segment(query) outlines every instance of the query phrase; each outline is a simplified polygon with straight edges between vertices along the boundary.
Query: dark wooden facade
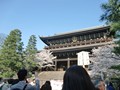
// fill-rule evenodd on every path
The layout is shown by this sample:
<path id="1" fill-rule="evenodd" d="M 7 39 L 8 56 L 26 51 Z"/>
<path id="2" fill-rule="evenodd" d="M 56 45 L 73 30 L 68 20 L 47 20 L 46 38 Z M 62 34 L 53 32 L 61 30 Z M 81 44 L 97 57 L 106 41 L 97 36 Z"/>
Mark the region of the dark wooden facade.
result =
<path id="1" fill-rule="evenodd" d="M 89 51 L 90 53 L 90 55 L 92 55 L 91 51 L 93 48 L 97 48 L 97 47 L 112 43 L 112 39 L 113 40 L 112 36 L 108 36 L 110 35 L 110 26 L 100 26 L 98 27 L 97 27 L 85 29 L 80 30 L 72 32 L 65 33 L 51 36 L 45 37 L 40 37 L 40 39 L 48 46 L 45 46 L 45 49 L 52 51 L 54 56 L 57 56 L 57 59 L 55 60 L 54 61 L 56 68 L 56 70 L 59 70 L 61 68 L 65 68 L 63 69 L 67 68 L 72 65 L 77 64 L 77 53 L 81 51 Z"/>

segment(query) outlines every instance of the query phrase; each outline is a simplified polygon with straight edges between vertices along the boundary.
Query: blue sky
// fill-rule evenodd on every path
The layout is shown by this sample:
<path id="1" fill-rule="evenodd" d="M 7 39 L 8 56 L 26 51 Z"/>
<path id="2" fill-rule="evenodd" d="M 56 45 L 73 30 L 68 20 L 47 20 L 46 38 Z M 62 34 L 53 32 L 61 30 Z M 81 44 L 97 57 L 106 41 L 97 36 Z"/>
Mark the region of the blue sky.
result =
<path id="1" fill-rule="evenodd" d="M 36 35 L 37 39 L 37 46 L 38 50 L 41 50 L 45 46 L 43 42 L 40 40 L 38 36 L 50 36 L 56 34 L 67 32 L 68 32 L 81 29 L 86 28 L 97 26 L 104 25 L 104 22 L 99 22 L 100 16 L 103 12 L 100 7 L 101 4 L 107 1 L 108 0 L 0 0 L 0 33 L 9 34 L 11 30 L 17 29 L 21 30 L 22 34 L 22 40 L 24 44 L 24 48 L 25 48 L 28 42 L 30 35 Z"/>

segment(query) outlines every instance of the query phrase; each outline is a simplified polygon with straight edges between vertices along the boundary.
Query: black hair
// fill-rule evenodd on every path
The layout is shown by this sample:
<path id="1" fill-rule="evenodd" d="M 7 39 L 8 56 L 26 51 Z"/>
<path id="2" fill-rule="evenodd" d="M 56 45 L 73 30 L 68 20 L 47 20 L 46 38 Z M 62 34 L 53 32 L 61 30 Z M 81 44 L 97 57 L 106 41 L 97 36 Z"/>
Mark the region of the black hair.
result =
<path id="1" fill-rule="evenodd" d="M 26 79 L 27 75 L 27 73 L 28 73 L 26 69 L 20 69 L 17 74 L 18 75 L 18 79 L 21 81 Z"/>
<path id="2" fill-rule="evenodd" d="M 101 90 L 99 88 L 95 88 L 95 90 Z"/>
<path id="3" fill-rule="evenodd" d="M 14 90 L 22 90 L 18 88 L 14 88 L 16 89 L 11 89 Z"/>
<path id="4" fill-rule="evenodd" d="M 0 81 L 4 80 L 2 79 L 4 78 L 0 77 Z"/>
<path id="5" fill-rule="evenodd" d="M 46 81 L 45 83 L 51 85 L 50 81 Z"/>
<path id="6" fill-rule="evenodd" d="M 13 85 L 19 82 L 19 80 L 17 79 L 8 79 L 8 83 Z"/>
<path id="7" fill-rule="evenodd" d="M 113 86 L 112 82 L 109 82 L 109 85 L 113 87 Z"/>
<path id="8" fill-rule="evenodd" d="M 50 81 L 46 81 L 45 84 L 43 84 L 40 90 L 52 90 L 52 88 L 50 84 Z"/>
<path id="9" fill-rule="evenodd" d="M 73 65 L 75 66 L 72 66 L 66 70 L 65 75 L 64 73 L 63 84 L 62 90 L 95 90 L 95 88 L 86 70 L 81 66 Z"/>

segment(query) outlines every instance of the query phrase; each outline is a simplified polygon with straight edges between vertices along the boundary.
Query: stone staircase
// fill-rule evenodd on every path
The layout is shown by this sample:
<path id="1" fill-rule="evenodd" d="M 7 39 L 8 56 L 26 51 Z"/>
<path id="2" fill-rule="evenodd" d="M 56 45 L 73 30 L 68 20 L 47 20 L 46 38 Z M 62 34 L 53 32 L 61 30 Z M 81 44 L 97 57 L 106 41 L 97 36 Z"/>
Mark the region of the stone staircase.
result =
<path id="1" fill-rule="evenodd" d="M 44 71 L 40 73 L 39 76 L 40 82 L 40 86 L 41 86 L 46 82 L 44 81 L 50 80 L 48 81 L 53 80 L 63 80 L 63 78 L 65 71 Z"/>

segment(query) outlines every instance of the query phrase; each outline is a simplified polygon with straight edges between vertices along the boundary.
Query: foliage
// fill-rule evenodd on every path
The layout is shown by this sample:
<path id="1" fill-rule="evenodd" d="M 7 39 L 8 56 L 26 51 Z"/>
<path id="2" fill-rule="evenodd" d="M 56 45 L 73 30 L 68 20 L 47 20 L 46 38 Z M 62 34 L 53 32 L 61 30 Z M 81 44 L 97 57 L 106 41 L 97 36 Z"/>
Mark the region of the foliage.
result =
<path id="1" fill-rule="evenodd" d="M 116 40 L 118 41 L 115 41 L 116 46 L 115 46 L 113 51 L 116 55 L 120 56 L 120 40 Z"/>
<path id="2" fill-rule="evenodd" d="M 90 61 L 92 61 L 92 68 L 91 73 L 92 75 L 90 76 L 101 75 L 101 72 L 103 72 L 110 76 L 114 76 L 112 75 L 120 73 L 119 71 L 111 69 L 112 66 L 115 66 L 120 64 L 120 58 L 117 56 L 112 52 L 113 48 L 113 45 L 105 45 L 107 46 L 98 47 L 98 49 L 94 49 L 92 50 L 93 52 L 93 57 L 91 57 Z"/>
<path id="3" fill-rule="evenodd" d="M 36 65 L 34 61 L 35 57 L 36 52 L 37 53 L 36 43 L 37 39 L 36 41 L 36 36 L 35 35 L 31 35 L 29 39 L 28 44 L 26 48 L 25 54 L 25 58 L 26 62 L 25 61 L 26 67 L 30 72 L 34 66 L 35 68 L 35 64 Z"/>
<path id="4" fill-rule="evenodd" d="M 54 57 L 51 51 L 49 50 L 43 50 L 41 51 L 40 52 L 36 54 L 36 62 L 38 62 L 40 66 L 44 68 L 54 66 L 53 61 L 55 59 L 56 59 L 55 55 Z"/>
<path id="5" fill-rule="evenodd" d="M 120 0 L 108 0 L 108 2 L 107 3 L 103 3 L 101 6 L 102 10 L 103 10 L 104 14 L 101 15 L 101 19 L 102 21 L 106 21 L 108 23 L 112 23 L 120 21 Z"/>
<path id="6" fill-rule="evenodd" d="M 118 22 L 111 23 L 111 29 L 110 27 L 111 30 L 116 32 L 119 31 L 120 31 L 120 21 Z"/>
<path id="7" fill-rule="evenodd" d="M 6 35 L 2 33 L 0 33 L 0 49 L 4 43 L 4 41 L 6 37 Z"/>
<path id="8" fill-rule="evenodd" d="M 101 15 L 101 19 L 102 21 L 106 21 L 107 24 L 111 26 L 110 27 L 111 32 L 116 32 L 115 35 L 115 37 L 119 40 L 115 41 L 116 46 L 115 46 L 113 51 L 116 55 L 120 56 L 120 0 L 108 0 L 108 2 L 107 3 L 103 3 L 101 7 L 104 13 L 104 14 Z"/>
<path id="9" fill-rule="evenodd" d="M 104 14 L 101 15 L 101 20 L 103 21 L 107 21 L 105 22 L 111 26 L 111 28 L 110 28 L 112 32 L 115 31 L 115 32 L 120 31 L 120 0 L 108 0 L 108 2 L 107 3 L 103 3 L 101 7 L 104 13 Z M 118 55 L 120 54 L 120 50 L 119 52 L 120 48 L 120 41 L 116 42 L 116 43 L 118 46 L 114 48 L 114 52 Z"/>
<path id="10" fill-rule="evenodd" d="M 116 39 L 114 40 L 115 46 L 113 52 L 120 57 L 120 31 L 117 31 L 115 37 L 116 35 Z"/>
<path id="11" fill-rule="evenodd" d="M 116 69 L 120 71 L 120 65 L 115 65 L 117 66 L 112 66 L 111 69 Z"/>
<path id="12" fill-rule="evenodd" d="M 23 43 L 21 41 L 21 31 L 17 29 L 14 30 L 13 29 L 7 37 L 5 41 L 4 40 L 4 45 L 2 47 L 0 55 L 0 74 L 1 72 L 0 76 L 5 77 L 12 77 L 19 69 L 23 67 L 23 63 L 22 63 L 24 59 L 23 58 L 22 51 L 23 53 L 23 47 L 22 49 Z"/>

